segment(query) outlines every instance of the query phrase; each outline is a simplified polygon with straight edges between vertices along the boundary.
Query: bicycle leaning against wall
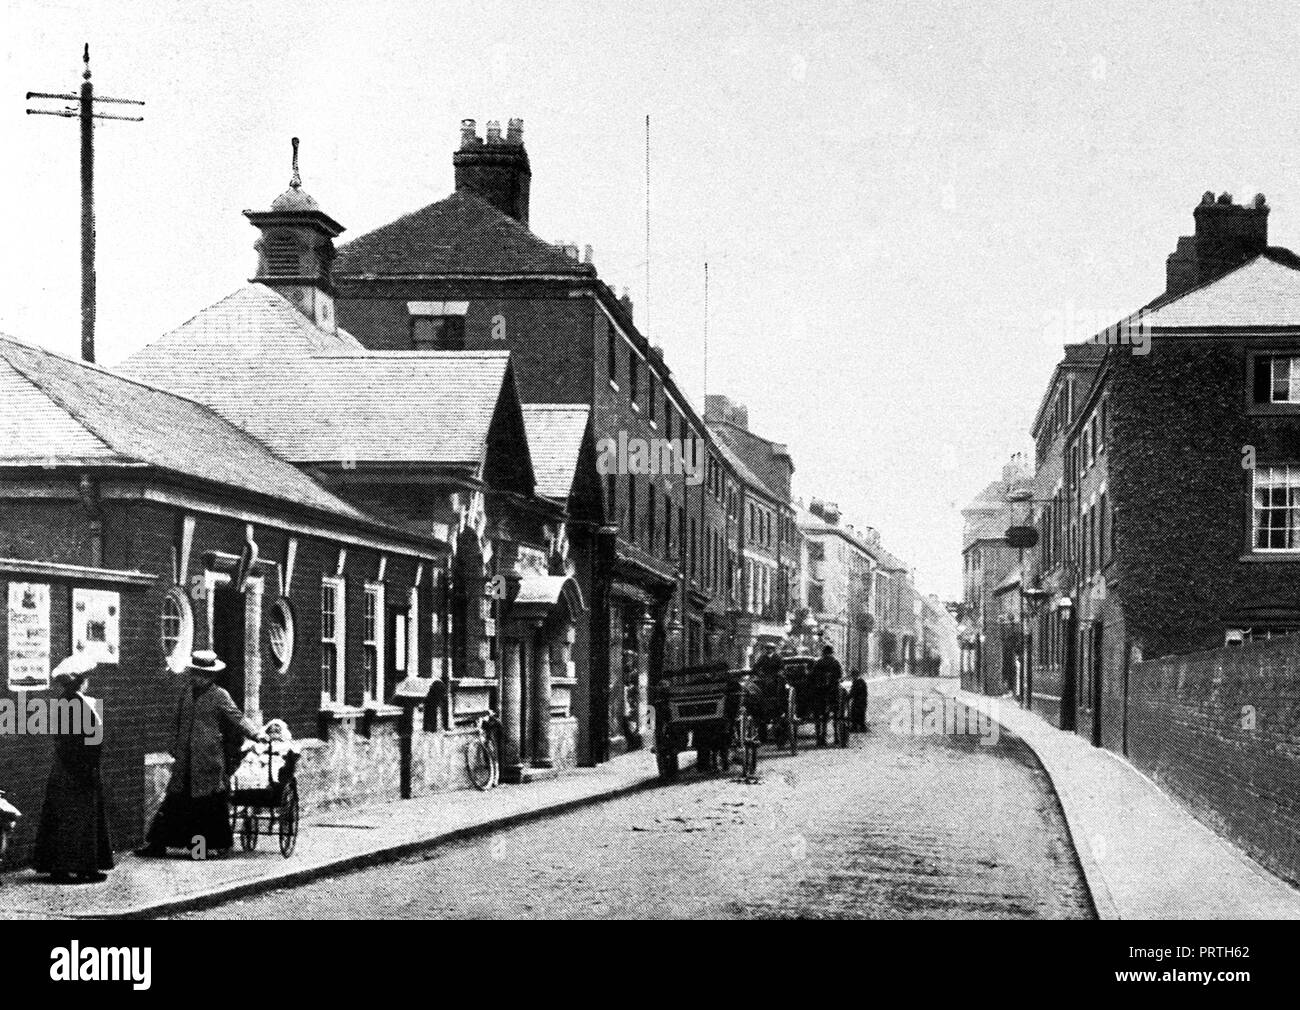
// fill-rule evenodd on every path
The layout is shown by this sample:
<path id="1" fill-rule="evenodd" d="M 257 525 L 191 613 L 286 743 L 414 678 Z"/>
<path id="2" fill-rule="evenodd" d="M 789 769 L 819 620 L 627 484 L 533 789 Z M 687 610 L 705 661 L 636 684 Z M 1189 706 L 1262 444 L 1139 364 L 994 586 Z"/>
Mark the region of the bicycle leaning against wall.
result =
<path id="1" fill-rule="evenodd" d="M 472 739 L 466 751 L 466 766 L 471 783 L 482 792 L 498 786 L 500 779 L 500 762 L 501 722 L 494 711 L 490 711 L 479 721 L 477 738 Z"/>

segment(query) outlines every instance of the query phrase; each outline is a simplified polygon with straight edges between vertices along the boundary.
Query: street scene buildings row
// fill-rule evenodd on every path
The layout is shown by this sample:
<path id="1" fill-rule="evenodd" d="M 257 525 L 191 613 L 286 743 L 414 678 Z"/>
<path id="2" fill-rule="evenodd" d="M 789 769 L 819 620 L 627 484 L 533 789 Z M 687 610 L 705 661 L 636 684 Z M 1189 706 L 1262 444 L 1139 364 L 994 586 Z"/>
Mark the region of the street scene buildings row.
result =
<path id="1" fill-rule="evenodd" d="M 73 651 L 97 656 L 93 690 L 103 704 L 110 814 L 119 845 L 138 843 L 170 777 L 170 721 L 189 652 L 211 647 L 230 665 L 223 685 L 254 719 L 282 718 L 305 751 L 298 772 L 307 809 L 466 786 L 464 749 L 488 711 L 501 714 L 504 776 L 521 782 L 653 743 L 650 684 L 661 670 L 711 662 L 746 668 L 766 643 L 793 652 L 833 644 L 847 669 L 956 673 L 955 622 L 936 598 L 919 595 L 907 566 L 883 549 L 875 532 L 840 525 L 839 509 L 815 499 L 805 510 L 790 491 L 795 466 L 787 447 L 751 432 L 744 405 L 710 394 L 701 414 L 678 386 L 661 350 L 636 328 L 632 303 L 599 278 L 590 252 L 544 242 L 528 228 L 531 170 L 518 119 L 481 137 L 467 119 L 454 159 L 454 193 L 335 249 L 343 228 L 302 189 L 295 152 L 292 185 L 265 210 L 244 212 L 257 233 L 253 280 L 110 370 L 0 338 L 0 579 L 11 619 L 0 624 L 4 697 L 22 704 L 49 689 L 49 669 Z M 1 782 L 17 806 L 37 810 L 50 756 L 38 733 L 0 735 Z M 670 446 L 664 466 L 631 464 L 625 445 Z M 16 844 L 19 861 L 30 842 L 30 817 Z"/>
<path id="2" fill-rule="evenodd" d="M 1300 664 L 1295 633 L 1300 630 L 1300 386 L 1300 256 L 1268 243 L 1269 206 L 1262 194 L 1245 206 L 1207 191 L 1194 210 L 1194 235 L 1181 237 L 1166 263 L 1166 287 L 1155 299 L 1089 340 L 1067 346 L 1043 393 L 1033 420 L 1034 460 L 1017 454 L 964 511 L 961 678 L 966 688 L 990 694 L 1009 693 L 1059 726 L 1130 759 L 1207 821 L 1292 882 L 1300 878 Z"/>

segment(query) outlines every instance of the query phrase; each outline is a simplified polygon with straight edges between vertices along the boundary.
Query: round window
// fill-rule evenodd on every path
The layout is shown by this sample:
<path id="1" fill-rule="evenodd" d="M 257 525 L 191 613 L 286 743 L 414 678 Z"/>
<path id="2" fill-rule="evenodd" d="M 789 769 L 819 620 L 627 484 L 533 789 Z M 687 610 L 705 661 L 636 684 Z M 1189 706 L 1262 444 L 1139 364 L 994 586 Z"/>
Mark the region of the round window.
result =
<path id="1" fill-rule="evenodd" d="M 164 598 L 160 616 L 160 635 L 161 645 L 166 664 L 171 671 L 179 673 L 185 670 L 191 654 L 193 643 L 193 614 L 188 600 L 179 588 L 172 588 Z"/>
<path id="2" fill-rule="evenodd" d="M 272 605 L 269 623 L 269 634 L 270 648 L 277 671 L 282 673 L 287 670 L 292 660 L 295 638 L 295 624 L 291 607 L 287 599 L 281 597 Z"/>

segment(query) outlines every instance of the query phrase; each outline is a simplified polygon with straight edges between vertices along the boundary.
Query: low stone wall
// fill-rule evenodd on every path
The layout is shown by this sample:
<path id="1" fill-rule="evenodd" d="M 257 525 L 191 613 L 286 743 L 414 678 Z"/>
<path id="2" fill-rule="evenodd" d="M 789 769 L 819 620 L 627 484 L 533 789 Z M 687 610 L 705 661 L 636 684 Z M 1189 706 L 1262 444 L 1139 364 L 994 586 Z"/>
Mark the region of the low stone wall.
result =
<path id="1" fill-rule="evenodd" d="M 388 717 L 372 720 L 368 732 L 353 719 L 331 722 L 327 739 L 304 738 L 294 741 L 301 754 L 296 773 L 303 816 L 340 806 L 356 805 L 400 799 L 400 740 L 398 719 Z M 437 731 L 416 730 L 412 739 L 412 794 L 416 796 L 471 787 L 464 757 L 468 743 L 478 735 L 474 727 Z M 164 797 L 171 773 L 172 759 L 168 754 L 148 754 L 144 765 L 144 824 L 146 828 Z M 561 724 L 572 722 L 571 732 L 561 732 L 559 739 L 568 740 L 552 750 L 566 756 L 564 768 L 576 764 L 576 720 L 559 720 Z"/>
<path id="2" fill-rule="evenodd" d="M 1290 882 L 1300 884 L 1300 634 L 1258 643 L 1137 663 L 1131 667 L 1128 704 L 1128 747 L 1130 760 L 1181 801 L 1203 822 L 1244 848 L 1261 863 Z"/>

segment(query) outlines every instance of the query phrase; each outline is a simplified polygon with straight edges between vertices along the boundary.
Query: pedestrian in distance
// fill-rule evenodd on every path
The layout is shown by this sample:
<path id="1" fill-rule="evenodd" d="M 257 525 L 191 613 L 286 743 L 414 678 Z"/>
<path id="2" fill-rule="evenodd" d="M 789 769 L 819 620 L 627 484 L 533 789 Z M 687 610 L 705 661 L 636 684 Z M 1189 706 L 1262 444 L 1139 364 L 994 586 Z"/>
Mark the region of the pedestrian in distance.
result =
<path id="1" fill-rule="evenodd" d="M 234 844 L 229 818 L 229 768 L 227 754 L 235 750 L 226 741 L 243 737 L 265 742 L 267 736 L 245 716 L 225 689 L 216 684 L 216 678 L 227 667 L 213 651 L 205 650 L 193 653 L 187 668 L 190 683 L 182 692 L 176 711 L 174 743 L 170 752 L 175 760 L 165 798 L 151 825 L 145 846 L 135 852 L 138 856 L 163 857 L 169 847 L 201 851 L 204 857 L 224 855 Z"/>
<path id="2" fill-rule="evenodd" d="M 851 732 L 867 732 L 868 686 L 859 669 L 854 668 L 851 675 L 852 679 L 849 694 L 849 716 Z"/>
<path id="3" fill-rule="evenodd" d="M 52 671 L 53 686 L 59 691 L 58 718 L 51 718 L 49 729 L 55 735 L 53 760 L 35 842 L 34 867 L 38 873 L 49 874 L 52 881 L 66 883 L 74 881 L 102 881 L 115 864 L 101 776 L 100 762 L 103 733 L 100 716 L 85 693 L 94 661 L 84 655 L 67 658 Z"/>

